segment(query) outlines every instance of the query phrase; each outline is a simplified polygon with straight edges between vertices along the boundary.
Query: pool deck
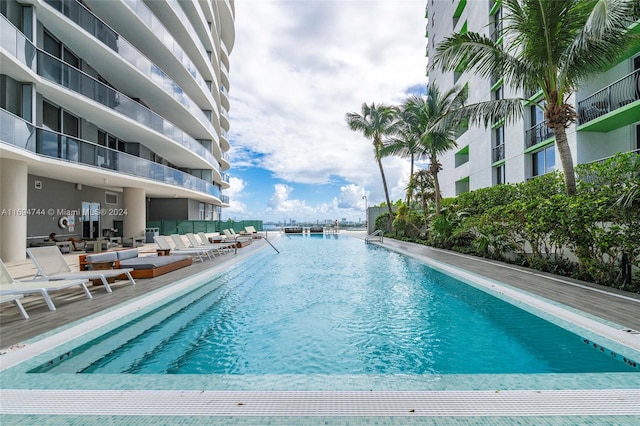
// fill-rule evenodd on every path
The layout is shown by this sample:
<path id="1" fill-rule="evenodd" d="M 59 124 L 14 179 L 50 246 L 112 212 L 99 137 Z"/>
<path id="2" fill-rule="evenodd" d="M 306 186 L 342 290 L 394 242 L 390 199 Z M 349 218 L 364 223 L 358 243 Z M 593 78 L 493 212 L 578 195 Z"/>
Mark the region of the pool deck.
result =
<path id="1" fill-rule="evenodd" d="M 429 390 L 365 391 L 350 390 L 334 391 L 257 390 L 247 391 L 172 391 L 146 388 L 128 391 L 125 403 L 122 390 L 57 390 L 19 389 L 0 382 L 0 421 L 4 424 L 83 424 L 107 420 L 111 424 L 347 424 L 640 424 L 640 387 L 636 378 L 627 383 L 591 389 L 528 389 L 484 391 L 457 389 Z M 640 346 L 640 295 L 489 260 L 385 238 L 379 245 L 428 262 L 435 262 L 444 269 L 452 267 L 491 283 L 505 283 L 510 291 L 552 303 L 539 305 L 539 309 L 554 309 L 557 304 L 567 306 L 574 315 L 598 319 L 623 335 L 635 347 Z M 108 294 L 101 285 L 89 287 L 94 299 L 86 299 L 82 291 L 68 290 L 51 293 L 58 310 L 50 312 L 41 297 L 26 296 L 22 302 L 31 318 L 25 321 L 10 303 L 1 304 L 0 316 L 0 369 L 6 368 L 5 360 L 18 357 L 42 335 L 52 336 L 58 327 L 67 328 L 83 319 L 144 298 L 149 292 L 211 269 L 225 268 L 259 250 L 272 250 L 264 240 L 256 240 L 250 245 L 231 253 L 151 279 L 137 279 L 135 287 L 124 281 L 112 285 L 113 293 Z M 29 260 L 7 264 L 14 278 L 28 278 L 35 272 Z M 72 267 L 78 264 L 78 253 L 65 256 Z M 155 245 L 147 244 L 140 251 L 155 253 Z M 342 232 L 364 240 L 364 232 Z M 95 401 L 87 405 L 81 401 Z"/>

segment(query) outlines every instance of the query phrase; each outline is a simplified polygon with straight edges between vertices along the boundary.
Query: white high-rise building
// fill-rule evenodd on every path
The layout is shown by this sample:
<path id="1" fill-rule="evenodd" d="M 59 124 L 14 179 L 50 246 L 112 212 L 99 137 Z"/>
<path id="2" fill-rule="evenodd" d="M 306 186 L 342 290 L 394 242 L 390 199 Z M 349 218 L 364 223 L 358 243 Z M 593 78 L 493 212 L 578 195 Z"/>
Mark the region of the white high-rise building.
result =
<path id="1" fill-rule="evenodd" d="M 0 257 L 5 261 L 24 259 L 26 247 L 56 232 L 61 239 L 70 236 L 92 239 L 114 234 L 127 238 L 144 235 L 147 220 L 217 220 L 221 209 L 229 204 L 223 190 L 228 188 L 229 110 L 229 56 L 235 41 L 234 0 L 1 0 L 0 11 Z"/>
<path id="2" fill-rule="evenodd" d="M 561 168 L 553 134 L 545 124 L 541 111 L 531 105 L 526 111 L 522 120 L 510 125 L 499 122 L 488 128 L 471 126 L 457 138 L 458 147 L 441 157 L 443 169 L 439 175 L 443 196 L 450 197 L 472 190 L 504 183 L 517 183 Z M 605 72 L 582 84 L 570 101 L 576 106 L 579 120 L 566 131 L 575 165 L 597 161 L 621 152 L 640 151 L 640 47 L 636 47 L 620 58 L 618 63 Z M 436 46 L 452 33 L 471 31 L 491 36 L 498 43 L 502 42 L 500 32 L 503 13 L 500 0 L 428 0 L 426 7 L 427 29 L 427 57 L 434 58 Z M 436 83 L 442 91 L 457 85 L 468 85 L 469 103 L 512 97 L 522 97 L 522 93 L 513 93 L 501 80 L 491 81 L 478 77 L 462 68 L 456 72 L 443 72 L 428 65 L 427 70 L 430 83 Z M 640 31 L 640 23 L 636 22 L 631 27 L 632 31 Z M 536 99 L 541 93 L 527 94 L 527 98 Z"/>

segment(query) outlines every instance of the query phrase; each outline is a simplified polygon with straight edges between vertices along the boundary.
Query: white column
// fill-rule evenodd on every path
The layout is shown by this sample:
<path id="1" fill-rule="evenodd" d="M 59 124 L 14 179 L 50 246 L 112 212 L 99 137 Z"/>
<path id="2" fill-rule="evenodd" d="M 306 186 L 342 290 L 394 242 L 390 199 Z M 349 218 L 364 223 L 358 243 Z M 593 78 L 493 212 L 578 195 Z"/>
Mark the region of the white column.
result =
<path id="1" fill-rule="evenodd" d="M 28 168 L 26 163 L 5 158 L 0 158 L 0 257 L 5 263 L 26 259 L 27 237 L 27 212 Z"/>
<path id="2" fill-rule="evenodd" d="M 124 216 L 123 223 L 123 238 L 128 238 L 146 235 L 144 232 L 146 225 L 146 194 L 144 189 L 136 188 L 124 188 L 123 193 L 123 208 L 127 210 L 127 214 Z"/>

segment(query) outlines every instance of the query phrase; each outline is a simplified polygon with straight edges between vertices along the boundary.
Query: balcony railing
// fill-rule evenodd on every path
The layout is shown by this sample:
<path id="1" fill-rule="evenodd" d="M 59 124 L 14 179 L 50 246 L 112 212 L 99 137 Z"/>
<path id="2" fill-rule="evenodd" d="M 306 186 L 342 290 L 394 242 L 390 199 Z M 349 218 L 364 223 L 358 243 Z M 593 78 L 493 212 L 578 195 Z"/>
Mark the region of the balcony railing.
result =
<path id="1" fill-rule="evenodd" d="M 132 99 L 90 76 L 37 48 L 3 16 L 0 22 L 0 45 L 19 61 L 45 79 L 69 89 L 105 106 L 165 136 L 199 156 L 215 168 L 218 163 L 212 153 L 188 134 L 181 129 L 154 112 Z"/>
<path id="2" fill-rule="evenodd" d="M 0 108 L 0 141 L 43 156 L 114 172 L 151 180 L 192 190 L 221 199 L 221 191 L 217 186 L 184 172 L 129 154 L 100 145 L 48 130 L 36 127 L 20 118 Z"/>
<path id="3" fill-rule="evenodd" d="M 187 71 L 203 89 L 207 87 L 205 79 L 201 75 L 195 65 L 191 60 L 189 56 L 175 39 L 171 33 L 142 0 L 125 0 L 124 3 L 130 10 L 136 14 L 140 19 L 173 54 L 178 61 L 182 64 Z"/>
<path id="4" fill-rule="evenodd" d="M 506 145 L 502 144 L 492 149 L 492 160 L 494 163 L 498 161 L 502 160 L 505 158 L 505 154 L 504 149 L 505 146 Z"/>
<path id="5" fill-rule="evenodd" d="M 81 27 L 91 35 L 115 52 L 122 58 L 141 72 L 186 108 L 211 132 L 215 135 L 215 129 L 200 107 L 190 98 L 186 94 L 182 88 L 161 69 L 125 39 L 87 9 L 75 0 L 45 0 L 46 3 Z M 210 89 L 202 77 L 198 75 L 197 82 L 210 101 L 211 105 L 216 105 Z"/>
<path id="6" fill-rule="evenodd" d="M 525 143 L 527 149 L 554 136 L 553 130 L 547 126 L 544 121 L 532 127 L 525 132 Z"/>
<path id="7" fill-rule="evenodd" d="M 578 103 L 578 108 L 579 124 L 583 124 L 595 119 L 615 110 L 640 99 L 640 69 L 617 81 Z"/>

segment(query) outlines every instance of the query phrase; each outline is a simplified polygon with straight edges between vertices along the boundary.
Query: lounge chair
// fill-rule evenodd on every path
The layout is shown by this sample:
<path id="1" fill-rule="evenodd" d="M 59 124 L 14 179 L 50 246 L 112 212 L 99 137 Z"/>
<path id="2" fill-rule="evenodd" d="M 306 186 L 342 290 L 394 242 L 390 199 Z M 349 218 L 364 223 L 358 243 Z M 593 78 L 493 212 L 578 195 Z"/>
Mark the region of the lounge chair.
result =
<path id="1" fill-rule="evenodd" d="M 203 259 L 202 255 L 205 254 L 209 259 L 210 257 L 206 249 L 192 248 L 188 248 L 180 249 L 176 244 L 176 247 L 172 247 L 169 242 L 166 236 L 154 236 L 154 241 L 158 246 L 160 250 L 168 251 L 171 255 L 180 254 L 190 255 L 198 258 L 202 263 Z M 182 246 L 186 247 L 183 241 Z"/>
<path id="2" fill-rule="evenodd" d="M 245 228 L 245 232 L 249 235 L 253 237 L 255 239 L 262 238 L 262 234 L 257 231 L 256 230 L 254 226 L 246 226 Z"/>
<path id="3" fill-rule="evenodd" d="M 250 243 L 252 239 L 252 237 L 243 237 L 235 233 L 236 232 L 232 229 L 224 229 L 223 232 L 228 240 L 234 241 L 234 242 L 238 244 L 236 245 L 241 247 L 244 243 Z"/>
<path id="4" fill-rule="evenodd" d="M 228 230 L 231 235 L 238 241 L 250 241 L 252 238 L 253 237 L 241 235 L 237 234 L 233 228 L 229 228 Z"/>
<path id="5" fill-rule="evenodd" d="M 72 271 L 65 259 L 56 247 L 35 247 L 26 249 L 28 254 L 38 270 L 36 277 L 40 276 L 51 281 L 55 280 L 70 279 L 100 279 L 105 288 L 108 293 L 113 292 L 107 280 L 109 278 L 115 278 L 124 274 L 129 280 L 132 285 L 136 284 L 131 274 L 132 268 L 113 269 L 84 271 Z"/>
<path id="6" fill-rule="evenodd" d="M 50 291 L 60 290 L 75 286 L 81 286 L 87 296 L 90 300 L 92 296 L 86 285 L 87 279 L 62 280 L 54 281 L 39 280 L 21 281 L 17 281 L 13 279 L 3 262 L 0 261 L 0 295 L 3 297 L 2 301 L 9 301 L 11 296 L 16 296 L 15 301 L 21 314 L 25 318 L 29 318 L 17 297 L 28 294 L 34 294 L 38 293 L 42 295 L 50 311 L 56 310 L 55 306 L 48 293 Z M 59 252 L 56 247 L 50 247 L 55 250 Z"/>
<path id="7" fill-rule="evenodd" d="M 209 243 L 207 239 L 200 241 L 198 239 L 194 234 L 188 233 L 187 232 L 186 236 L 188 240 L 192 247 L 203 248 L 212 250 L 213 253 L 223 254 L 228 251 L 232 248 L 233 244 L 227 243 Z"/>
<path id="8" fill-rule="evenodd" d="M 30 318 L 19 299 L 23 298 L 23 295 L 17 294 L 16 295 L 12 295 L 0 296 L 0 303 L 11 302 L 13 302 L 16 306 L 19 311 L 21 316 L 25 319 L 26 319 Z"/>

